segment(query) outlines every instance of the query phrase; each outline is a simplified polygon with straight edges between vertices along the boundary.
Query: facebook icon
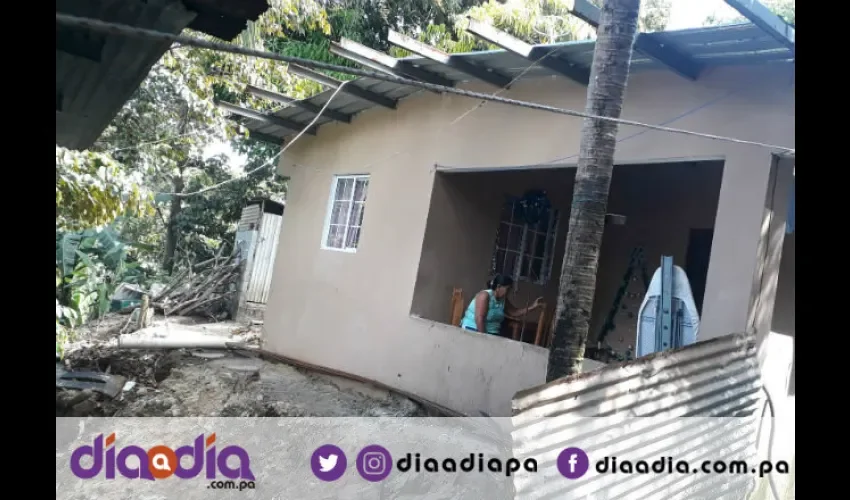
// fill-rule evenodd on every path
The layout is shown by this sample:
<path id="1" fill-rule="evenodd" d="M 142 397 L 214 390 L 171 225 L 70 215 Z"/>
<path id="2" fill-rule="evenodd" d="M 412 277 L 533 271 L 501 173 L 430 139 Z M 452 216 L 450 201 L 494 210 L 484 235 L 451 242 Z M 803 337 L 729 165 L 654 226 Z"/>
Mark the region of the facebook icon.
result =
<path id="1" fill-rule="evenodd" d="M 561 475 L 569 479 L 577 479 L 586 474 L 589 468 L 589 456 L 580 448 L 571 447 L 563 450 L 559 455 L 557 459 L 557 467 Z"/>

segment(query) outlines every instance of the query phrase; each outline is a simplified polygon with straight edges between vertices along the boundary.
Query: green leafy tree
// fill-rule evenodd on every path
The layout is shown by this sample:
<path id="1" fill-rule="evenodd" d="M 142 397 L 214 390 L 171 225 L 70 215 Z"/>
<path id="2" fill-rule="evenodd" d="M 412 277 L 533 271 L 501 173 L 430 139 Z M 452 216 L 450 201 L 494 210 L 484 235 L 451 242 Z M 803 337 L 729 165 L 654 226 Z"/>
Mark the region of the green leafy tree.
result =
<path id="1" fill-rule="evenodd" d="M 185 199 L 183 209 L 176 221 L 179 235 L 178 243 L 180 248 L 178 265 L 185 266 L 214 257 L 224 247 L 224 252 L 232 251 L 233 238 L 243 208 L 249 199 L 268 198 L 283 201 L 286 189 L 284 181 L 274 172 L 276 166 L 268 162 L 274 155 L 273 148 L 268 148 L 263 152 L 255 153 L 244 169 L 255 170 L 265 164 L 269 165 L 248 176 L 228 183 L 204 195 L 194 196 Z M 186 188 L 190 191 L 197 191 L 205 187 L 232 180 L 232 175 L 226 162 L 221 157 L 208 160 L 202 175 L 192 178 Z"/>
<path id="2" fill-rule="evenodd" d="M 760 2 L 772 12 L 780 17 L 789 24 L 795 25 L 795 0 L 760 0 Z M 707 17 L 703 24 L 707 26 L 726 24 L 731 24 L 749 22 L 746 18 L 740 15 L 728 16 L 720 16 L 715 13 Z"/>
<path id="3" fill-rule="evenodd" d="M 150 210 L 150 197 L 140 188 L 138 176 L 128 175 L 109 154 L 86 151 L 74 151 L 56 146 L 56 225 L 58 230 L 76 229 L 105 225 L 124 213 L 143 215 Z"/>
<path id="4" fill-rule="evenodd" d="M 670 15 L 672 7 L 672 0 L 643 0 L 641 3 L 640 14 L 638 25 L 639 31 L 644 32 L 651 32 L 664 31 L 670 19 Z"/>

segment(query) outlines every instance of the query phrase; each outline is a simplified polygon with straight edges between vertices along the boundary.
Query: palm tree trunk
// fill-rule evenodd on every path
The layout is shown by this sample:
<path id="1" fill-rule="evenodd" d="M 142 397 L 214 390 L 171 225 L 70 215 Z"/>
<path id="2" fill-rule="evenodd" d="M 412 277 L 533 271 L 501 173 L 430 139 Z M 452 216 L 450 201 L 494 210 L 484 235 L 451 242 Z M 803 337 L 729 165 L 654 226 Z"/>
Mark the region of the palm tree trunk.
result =
<path id="1" fill-rule="evenodd" d="M 548 364 L 547 381 L 580 372 L 589 330 L 594 297 L 599 253 L 602 240 L 618 127 L 616 123 L 585 118 L 582 129 L 580 148 L 566 245 L 560 280 L 554 327 L 554 337 Z M 602 7 L 588 90 L 586 111 L 590 114 L 615 118 L 620 116 L 624 97 L 633 45 L 636 35 L 640 0 L 605 0 Z"/>

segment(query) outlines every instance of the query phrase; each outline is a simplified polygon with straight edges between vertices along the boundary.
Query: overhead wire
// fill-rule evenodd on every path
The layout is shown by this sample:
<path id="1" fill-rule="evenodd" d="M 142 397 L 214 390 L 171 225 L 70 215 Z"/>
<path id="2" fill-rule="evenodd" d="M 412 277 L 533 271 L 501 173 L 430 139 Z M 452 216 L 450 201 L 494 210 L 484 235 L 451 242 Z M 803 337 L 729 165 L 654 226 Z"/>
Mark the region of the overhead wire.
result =
<path id="1" fill-rule="evenodd" d="M 507 90 L 538 64 L 547 58 L 553 56 L 562 50 L 563 46 L 553 51 L 547 53 L 535 60 L 525 68 L 516 76 L 492 95 L 497 96 Z M 456 117 L 456 118 L 436 130 L 437 134 L 443 133 L 446 129 L 458 123 L 468 116 L 482 107 L 487 101 L 482 99 L 481 101 Z M 402 148 L 389 153 L 358 168 L 362 170 L 385 161 L 406 151 Z M 296 162 L 296 165 L 304 166 Z"/>
<path id="2" fill-rule="evenodd" d="M 141 142 L 130 146 L 117 148 L 107 151 L 110 154 L 123 151 L 138 149 L 144 146 L 162 143 L 186 137 L 197 135 L 202 132 L 196 131 L 190 133 L 175 135 L 152 141 Z M 274 114 L 284 109 L 295 106 L 299 103 L 305 101 L 310 98 L 303 98 L 299 99 L 293 99 L 290 102 L 282 103 L 265 112 L 273 115 Z"/>
<path id="3" fill-rule="evenodd" d="M 144 146 L 162 143 L 186 137 L 194 136 L 201 132 L 196 131 L 188 133 L 171 136 L 157 140 L 142 142 L 138 143 L 131 146 L 117 148 L 107 151 L 107 153 L 112 154 L 118 152 L 130 150 L 138 149 Z"/>
<path id="4" fill-rule="evenodd" d="M 148 38 L 218 51 L 274 60 L 320 70 L 332 71 L 449 94 L 564 115 L 610 122 L 665 132 L 764 148 L 787 153 L 796 153 L 794 148 L 766 143 L 649 124 L 637 121 L 602 116 L 574 110 L 508 98 L 429 83 L 391 75 L 307 59 L 251 49 L 226 43 L 173 34 L 57 13 L 56 18 L 58 23 L 115 35 Z"/>
<path id="5" fill-rule="evenodd" d="M 184 198 L 201 194 L 221 187 L 225 185 L 245 178 L 260 170 L 272 165 L 274 161 L 278 158 L 302 136 L 317 122 L 334 99 L 342 90 L 348 82 L 341 83 L 333 93 L 324 105 L 308 124 L 288 143 L 282 147 L 280 151 L 264 162 L 259 166 L 238 176 L 204 188 L 197 191 L 186 193 L 158 193 L 173 196 L 180 198 Z"/>

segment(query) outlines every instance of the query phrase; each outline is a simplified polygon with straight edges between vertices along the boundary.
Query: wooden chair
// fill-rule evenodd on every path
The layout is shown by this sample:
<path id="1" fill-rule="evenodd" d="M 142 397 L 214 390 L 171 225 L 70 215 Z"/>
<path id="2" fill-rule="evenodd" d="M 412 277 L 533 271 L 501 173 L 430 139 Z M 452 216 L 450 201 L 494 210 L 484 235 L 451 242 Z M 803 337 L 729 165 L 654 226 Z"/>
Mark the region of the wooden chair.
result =
<path id="1" fill-rule="evenodd" d="M 551 329 L 549 323 L 551 323 L 551 317 L 548 313 L 546 304 L 542 304 L 539 315 L 536 321 L 529 321 L 530 317 L 526 316 L 525 321 L 526 326 L 531 326 L 535 334 L 533 345 L 548 347 L 551 340 Z M 451 324 L 458 327 L 460 326 L 464 311 L 465 304 L 461 288 L 454 288 L 452 294 L 450 305 L 450 310 Z M 522 341 L 523 325 L 521 321 L 508 318 L 505 323 L 512 339 L 516 341 Z"/>
<path id="2" fill-rule="evenodd" d="M 464 312 L 464 306 L 462 289 L 458 288 L 454 288 L 452 293 L 450 314 L 451 318 L 451 325 L 459 327 L 461 323 Z"/>
<path id="3" fill-rule="evenodd" d="M 533 344 L 542 347 L 547 347 L 549 342 L 550 330 L 548 309 L 546 304 L 542 303 L 539 310 L 539 314 L 531 313 L 524 318 L 525 327 L 530 327 L 535 333 Z M 522 341 L 523 329 L 523 321 L 508 319 L 507 321 L 511 330 L 513 340 Z M 534 318 L 535 314 L 538 317 Z"/>

